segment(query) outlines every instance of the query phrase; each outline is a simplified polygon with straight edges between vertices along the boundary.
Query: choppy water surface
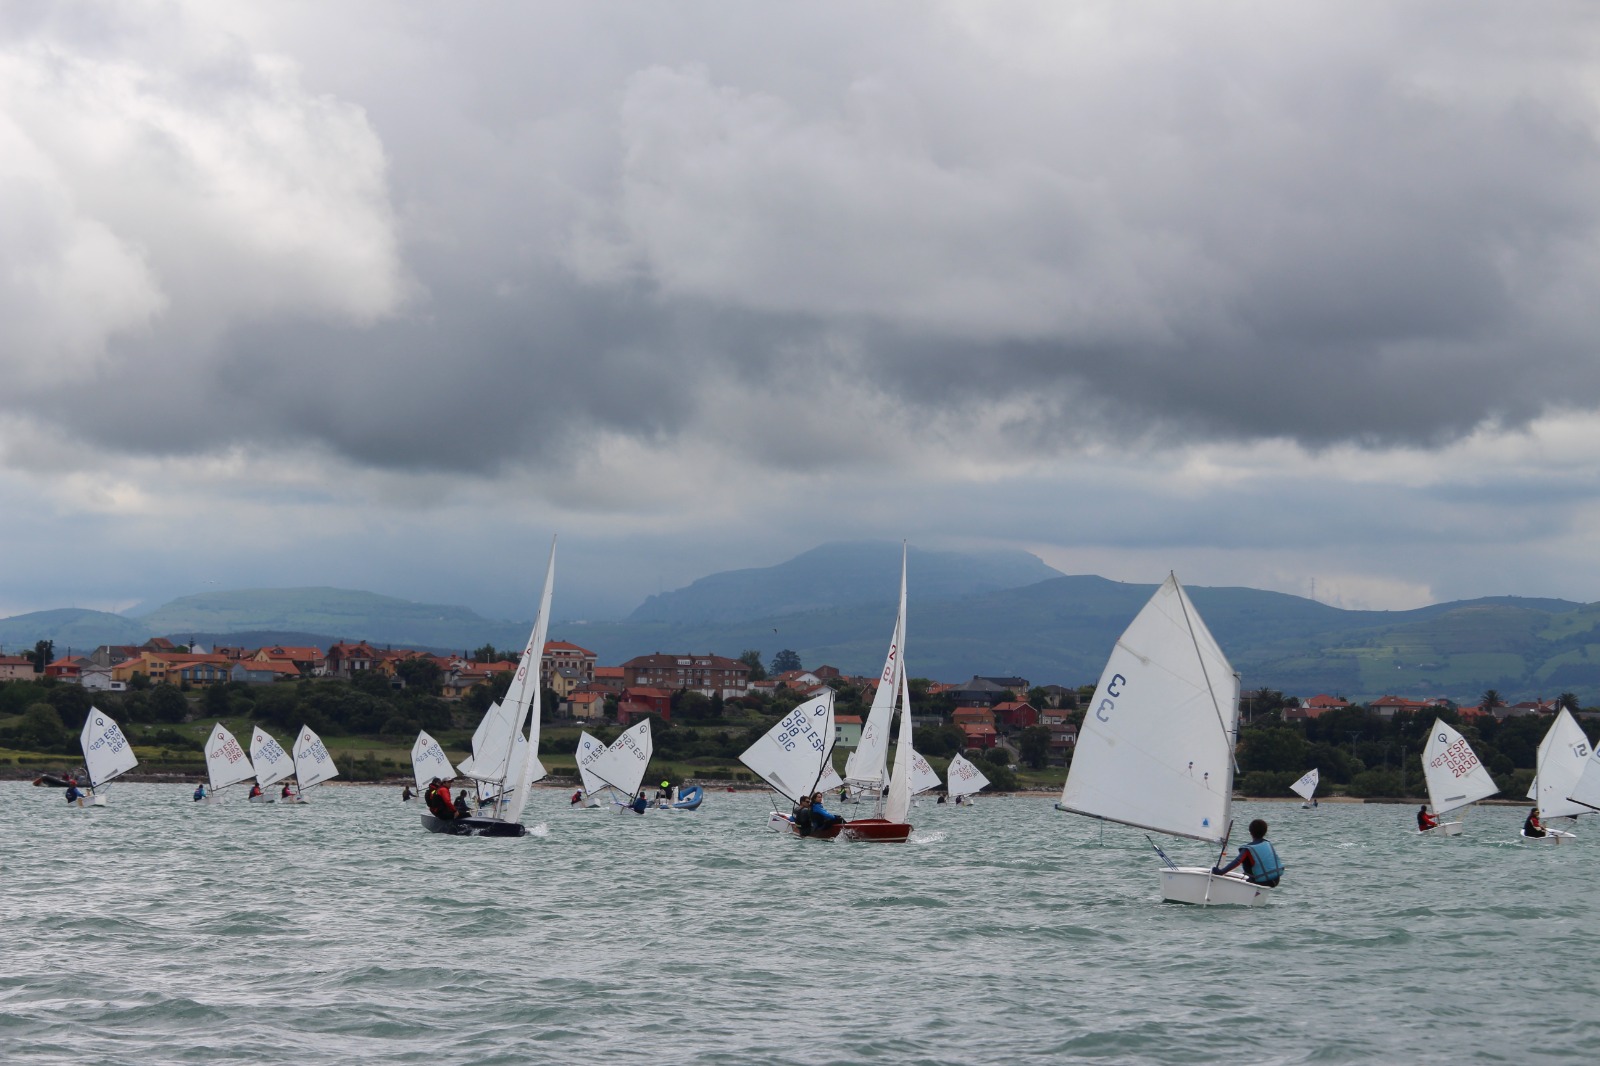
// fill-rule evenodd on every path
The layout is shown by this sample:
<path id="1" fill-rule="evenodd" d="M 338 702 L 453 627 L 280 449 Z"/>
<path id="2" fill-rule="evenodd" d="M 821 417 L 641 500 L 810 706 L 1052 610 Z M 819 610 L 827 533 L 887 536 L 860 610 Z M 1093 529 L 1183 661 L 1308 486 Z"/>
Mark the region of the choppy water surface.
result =
<path id="1" fill-rule="evenodd" d="M 629 816 L 567 810 L 565 792 L 541 791 L 528 814 L 538 834 L 513 841 L 429 836 L 395 789 L 325 787 L 307 807 L 195 806 L 180 786 L 117 785 L 109 810 L 68 810 L 57 791 L 1 784 L 0 863 L 5 889 L 0 961 L 0 1045 L 8 1062 L 185 1063 L 692 1063 L 1263 1062 L 1524 1062 L 1593 1059 L 1600 974 L 1593 935 L 1600 826 L 1575 846 L 1536 850 L 1514 842 L 1523 810 L 1475 809 L 1462 839 L 1422 842 L 1405 831 L 1413 810 L 1393 806 L 1240 804 L 1238 819 L 1267 816 L 1290 873 L 1267 909 L 1199 909 L 1159 903 L 1155 858 L 1141 833 L 1058 813 L 1047 798 L 988 798 L 971 810 L 926 804 L 912 811 L 917 830 L 909 846 L 805 842 L 766 832 L 764 796 L 712 794 L 702 812 Z M 1177 841 L 1166 846 L 1179 861 L 1210 862 L 1206 848 Z"/>

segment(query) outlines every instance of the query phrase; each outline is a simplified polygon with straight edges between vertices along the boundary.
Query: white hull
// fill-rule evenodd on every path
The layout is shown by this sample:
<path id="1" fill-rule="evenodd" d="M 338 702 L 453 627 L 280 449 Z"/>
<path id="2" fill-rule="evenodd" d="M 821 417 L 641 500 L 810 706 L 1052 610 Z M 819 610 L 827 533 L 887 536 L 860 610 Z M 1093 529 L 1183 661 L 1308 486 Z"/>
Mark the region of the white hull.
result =
<path id="1" fill-rule="evenodd" d="M 273 797 L 263 795 L 248 797 L 248 801 L 253 804 L 270 804 L 274 802 Z"/>
<path id="2" fill-rule="evenodd" d="M 1519 831 L 1519 839 L 1524 843 L 1537 846 L 1553 846 L 1564 843 L 1573 843 L 1577 840 L 1575 834 L 1558 830 L 1548 829 L 1544 837 L 1531 837 Z"/>
<path id="3" fill-rule="evenodd" d="M 87 806 L 103 808 L 108 805 L 107 796 L 100 794 L 95 794 L 87 799 Z"/>
<path id="4" fill-rule="evenodd" d="M 1182 867 L 1175 869 L 1161 869 L 1162 896 L 1164 901 L 1205 906 L 1225 905 L 1246 906 L 1260 906 L 1266 903 L 1274 889 L 1264 885 L 1257 885 L 1235 875 L 1214 875 L 1206 868 Z"/>
<path id="5" fill-rule="evenodd" d="M 1428 830 L 1417 830 L 1417 836 L 1435 838 L 1460 836 L 1464 824 L 1459 821 L 1442 823 Z"/>
<path id="6" fill-rule="evenodd" d="M 307 800 L 298 796 L 292 796 L 288 797 L 281 797 L 279 802 L 288 805 L 298 805 L 307 803 Z"/>

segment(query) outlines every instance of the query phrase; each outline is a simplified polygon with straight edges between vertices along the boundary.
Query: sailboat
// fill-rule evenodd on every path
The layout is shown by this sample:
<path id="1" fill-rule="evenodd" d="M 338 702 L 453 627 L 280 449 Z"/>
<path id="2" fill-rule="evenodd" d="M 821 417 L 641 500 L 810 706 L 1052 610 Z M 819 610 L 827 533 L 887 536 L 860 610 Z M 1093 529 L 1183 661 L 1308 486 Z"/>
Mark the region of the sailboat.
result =
<path id="1" fill-rule="evenodd" d="M 571 801 L 572 808 L 599 809 L 600 803 L 596 797 L 608 787 L 594 776 L 592 769 L 593 762 L 602 756 L 607 746 L 586 730 L 582 730 L 575 754 L 575 758 L 580 781 L 580 788 Z"/>
<path id="2" fill-rule="evenodd" d="M 835 741 L 834 724 L 834 690 L 828 687 L 815 697 L 795 707 L 739 756 L 739 760 L 793 805 L 798 805 L 803 798 L 824 789 L 823 777 L 832 771 L 831 757 Z M 788 830 L 792 827 L 785 815 L 774 810 L 768 826 Z"/>
<path id="3" fill-rule="evenodd" d="M 849 839 L 885 842 L 904 842 L 912 830 L 907 818 L 912 800 L 911 770 L 914 754 L 908 690 L 903 655 L 906 614 L 906 549 L 903 544 L 901 579 L 898 612 L 884 667 L 856 750 L 847 756 L 843 784 L 861 796 L 869 796 L 880 806 L 876 817 L 849 820 L 847 826 L 836 825 L 810 837 L 827 838 L 843 833 Z M 886 772 L 889 741 L 897 703 L 899 708 L 899 734 L 892 773 Z M 827 790 L 830 784 L 823 782 L 816 790 Z"/>
<path id="4" fill-rule="evenodd" d="M 1231 831 L 1232 790 L 1240 681 L 1176 578 L 1170 575 L 1120 637 L 1110 656 L 1084 720 L 1060 803 L 1061 810 L 1226 847 Z M 1163 900 L 1202 905 L 1262 905 L 1274 890 L 1234 874 L 1214 875 L 1209 867 L 1178 867 L 1157 847 L 1165 866 L 1160 873 Z"/>
<path id="5" fill-rule="evenodd" d="M 541 718 L 541 687 L 540 668 L 547 635 L 552 595 L 556 541 L 552 538 L 544 585 L 534 626 L 512 681 L 503 699 L 485 714 L 480 745 L 475 732 L 475 749 L 467 776 L 493 787 L 494 795 L 486 815 L 481 807 L 479 814 L 445 821 L 429 812 L 421 814 L 422 825 L 431 832 L 473 836 L 523 836 L 528 832 L 520 820 L 533 784 L 546 774 L 537 757 Z"/>
<path id="6" fill-rule="evenodd" d="M 209 792 L 203 802 L 221 803 L 223 789 L 255 777 L 255 770 L 249 757 L 232 734 L 219 721 L 209 736 L 205 746 L 205 753 L 209 782 Z"/>
<path id="7" fill-rule="evenodd" d="M 293 753 L 295 786 L 292 794 L 283 798 L 285 803 L 308 803 L 306 796 L 308 791 L 323 782 L 338 776 L 338 771 L 333 759 L 318 735 L 308 726 L 303 725 L 294 745 Z"/>
<path id="8" fill-rule="evenodd" d="M 1302 809 L 1311 809 L 1316 806 L 1314 795 L 1319 782 L 1319 772 L 1318 768 L 1314 768 L 1290 785 L 1290 790 L 1301 796 L 1303 800 Z"/>
<path id="9" fill-rule="evenodd" d="M 412 758 L 415 781 L 419 792 L 424 792 L 435 778 L 445 781 L 455 780 L 457 772 L 443 751 L 441 745 L 425 731 L 420 731 L 412 749 Z"/>
<path id="10" fill-rule="evenodd" d="M 613 790 L 612 803 L 618 813 L 629 813 L 632 800 L 639 792 L 653 752 L 653 742 L 650 720 L 646 718 L 621 733 L 615 741 L 590 760 L 587 774 L 603 788 Z"/>
<path id="11" fill-rule="evenodd" d="M 1519 838 L 1529 843 L 1554 845 L 1576 841 L 1575 833 L 1554 828 L 1547 823 L 1554 818 L 1575 819 L 1578 815 L 1592 813 L 1590 807 L 1573 799 L 1589 759 L 1590 745 L 1586 735 L 1568 710 L 1562 707 L 1538 748 L 1535 778 L 1527 797 L 1534 801 L 1546 826 L 1546 836 L 1532 838 L 1519 830 Z"/>
<path id="12" fill-rule="evenodd" d="M 971 805 L 972 801 L 965 798 L 988 786 L 990 782 L 974 764 L 958 753 L 952 759 L 947 770 L 948 786 L 947 791 L 952 802 L 961 805 Z"/>
<path id="13" fill-rule="evenodd" d="M 1478 759 L 1466 739 L 1448 724 L 1436 719 L 1428 742 L 1422 754 L 1424 774 L 1433 813 L 1439 818 L 1499 791 L 1487 770 Z M 1462 829 L 1462 821 L 1443 822 L 1427 830 L 1416 830 L 1419 836 L 1439 837 L 1458 836 Z"/>
<path id="14" fill-rule="evenodd" d="M 107 806 L 106 789 L 111 781 L 134 768 L 138 763 L 130 742 L 114 720 L 97 708 L 92 706 L 86 719 L 80 737 L 88 780 L 88 805 L 98 807 Z"/>
<path id="15" fill-rule="evenodd" d="M 251 803 L 272 803 L 275 799 L 265 791 L 294 773 L 293 759 L 277 740 L 257 725 L 253 730 L 250 752 L 251 761 L 254 765 L 256 782 L 262 791 L 250 797 Z"/>
<path id="16" fill-rule="evenodd" d="M 925 757 L 913 749 L 911 753 L 911 776 L 910 787 L 913 798 L 940 786 L 942 782 Z"/>

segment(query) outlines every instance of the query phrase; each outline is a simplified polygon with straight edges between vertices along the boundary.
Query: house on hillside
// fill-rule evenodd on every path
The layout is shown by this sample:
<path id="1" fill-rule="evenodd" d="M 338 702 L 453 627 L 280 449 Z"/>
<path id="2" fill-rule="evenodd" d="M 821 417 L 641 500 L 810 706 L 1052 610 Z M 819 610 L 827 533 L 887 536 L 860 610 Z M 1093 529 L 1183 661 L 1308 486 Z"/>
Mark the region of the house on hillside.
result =
<path id="1" fill-rule="evenodd" d="M 598 654 L 569 642 L 558 640 L 552 640 L 545 643 L 540 663 L 541 683 L 561 695 L 594 682 Z M 561 683 L 557 683 L 558 678 L 563 679 Z"/>
<path id="2" fill-rule="evenodd" d="M 683 690 L 699 692 L 709 697 L 719 695 L 726 699 L 742 697 L 748 692 L 750 668 L 745 662 L 712 654 L 698 655 L 680 655 L 656 653 L 631 659 L 622 664 L 626 686 L 630 689 L 640 686 L 659 688 L 672 692 Z"/>
<path id="3" fill-rule="evenodd" d="M 671 693 L 662 689 L 645 686 L 630 686 L 623 691 L 617 705 L 617 722 L 625 729 L 642 718 L 653 714 L 670 723 L 671 713 Z"/>
<path id="4" fill-rule="evenodd" d="M 36 677 L 32 660 L 19 656 L 0 656 L 0 681 L 21 680 L 32 680 Z"/>
<path id="5" fill-rule="evenodd" d="M 296 680 L 303 676 L 299 668 L 294 662 L 287 659 L 270 659 L 249 658 L 233 662 L 228 672 L 228 680 L 250 684 L 269 684 L 281 680 Z"/>
<path id="6" fill-rule="evenodd" d="M 1007 701 L 995 705 L 993 711 L 997 727 L 1003 727 L 1009 731 L 1019 730 L 1039 724 L 1039 712 L 1026 701 Z"/>
<path id="7" fill-rule="evenodd" d="M 1054 766 L 1064 766 L 1067 762 L 1068 755 L 1075 746 L 1078 735 L 1077 727 L 1069 724 L 1049 726 L 1050 734 L 1048 761 Z"/>
<path id="8" fill-rule="evenodd" d="M 327 670 L 327 658 L 320 648 L 274 645 L 260 648 L 249 658 L 258 662 L 280 662 L 292 664 L 300 677 L 306 678 L 326 676 Z"/>
<path id="9" fill-rule="evenodd" d="M 952 722 L 964 735 L 966 748 L 986 749 L 994 747 L 999 740 L 993 711 L 989 707 L 971 706 L 961 706 L 952 711 Z"/>
<path id="10" fill-rule="evenodd" d="M 836 715 L 834 719 L 835 725 L 835 746 L 842 748 L 855 748 L 859 746 L 863 725 L 862 717 L 855 715 Z"/>
<path id="11" fill-rule="evenodd" d="M 571 693 L 562 705 L 563 711 L 568 717 L 579 720 L 597 720 L 605 717 L 606 709 L 606 698 L 604 693 L 590 689 Z"/>
<path id="12" fill-rule="evenodd" d="M 970 681 L 957 685 L 953 685 L 943 691 L 954 697 L 961 705 L 990 707 L 1008 699 L 1008 693 L 1015 694 L 1013 690 L 990 679 L 975 676 Z"/>
<path id="13" fill-rule="evenodd" d="M 329 648 L 325 658 L 327 676 L 347 679 L 356 674 L 378 669 L 384 660 L 384 654 L 371 646 L 365 640 L 355 644 L 337 643 Z"/>
<path id="14" fill-rule="evenodd" d="M 1302 721 L 1316 718 L 1329 711 L 1348 708 L 1350 704 L 1343 698 L 1322 694 L 1311 697 L 1298 699 L 1298 707 L 1285 707 L 1282 718 L 1286 721 Z"/>

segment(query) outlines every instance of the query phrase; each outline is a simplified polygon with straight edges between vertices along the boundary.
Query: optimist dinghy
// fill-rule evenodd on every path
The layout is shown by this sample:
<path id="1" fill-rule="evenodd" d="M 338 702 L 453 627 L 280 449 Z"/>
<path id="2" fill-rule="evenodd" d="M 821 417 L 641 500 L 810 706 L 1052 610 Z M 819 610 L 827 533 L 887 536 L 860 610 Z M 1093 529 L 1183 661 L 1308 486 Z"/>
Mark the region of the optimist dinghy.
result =
<path id="1" fill-rule="evenodd" d="M 1440 823 L 1426 830 L 1415 830 L 1417 836 L 1437 838 L 1457 836 L 1462 832 L 1462 820 L 1445 821 L 1446 816 L 1475 802 L 1493 795 L 1499 790 L 1466 739 L 1456 730 L 1437 718 L 1422 756 L 1424 775 L 1433 813 Z"/>

